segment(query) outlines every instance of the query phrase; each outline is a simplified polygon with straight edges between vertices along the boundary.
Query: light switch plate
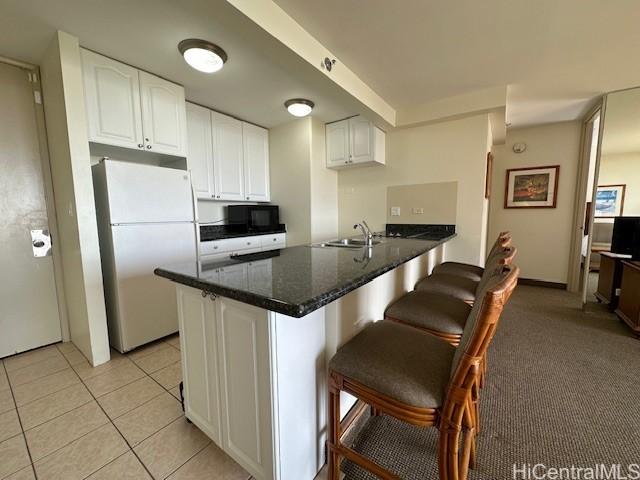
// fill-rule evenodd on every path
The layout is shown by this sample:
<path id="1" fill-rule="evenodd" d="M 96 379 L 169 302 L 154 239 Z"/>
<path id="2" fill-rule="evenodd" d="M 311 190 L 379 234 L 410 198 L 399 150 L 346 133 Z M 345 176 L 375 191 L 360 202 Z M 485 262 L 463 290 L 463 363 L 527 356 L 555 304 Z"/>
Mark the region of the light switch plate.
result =
<path id="1" fill-rule="evenodd" d="M 401 215 L 401 211 L 400 207 L 391 207 L 391 216 L 399 216 Z"/>

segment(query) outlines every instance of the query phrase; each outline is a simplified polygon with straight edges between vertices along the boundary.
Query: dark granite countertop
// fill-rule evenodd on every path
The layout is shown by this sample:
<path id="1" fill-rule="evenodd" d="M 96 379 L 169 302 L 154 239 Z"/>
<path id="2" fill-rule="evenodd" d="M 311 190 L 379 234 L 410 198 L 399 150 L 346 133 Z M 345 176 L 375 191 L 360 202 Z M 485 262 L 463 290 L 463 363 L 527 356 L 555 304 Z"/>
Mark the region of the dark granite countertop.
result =
<path id="1" fill-rule="evenodd" d="M 235 226 L 227 225 L 204 225 L 200 225 L 200 242 L 251 236 L 269 235 L 281 233 L 286 233 L 286 228 L 284 224 L 280 224 L 278 228 L 261 231 L 252 231 L 242 230 Z"/>
<path id="2" fill-rule="evenodd" d="M 172 281 L 293 317 L 302 317 L 358 288 L 366 283 L 453 238 L 453 234 L 434 240 L 384 238 L 382 243 L 370 248 L 353 248 L 299 246 L 220 261 L 206 263 L 198 262 L 157 268 L 154 273 Z"/>

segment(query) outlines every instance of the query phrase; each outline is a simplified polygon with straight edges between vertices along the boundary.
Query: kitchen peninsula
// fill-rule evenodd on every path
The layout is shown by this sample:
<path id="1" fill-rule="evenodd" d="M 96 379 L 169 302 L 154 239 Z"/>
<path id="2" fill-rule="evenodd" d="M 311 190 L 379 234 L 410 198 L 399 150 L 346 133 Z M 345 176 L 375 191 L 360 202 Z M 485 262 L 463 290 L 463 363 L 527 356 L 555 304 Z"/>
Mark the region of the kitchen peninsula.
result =
<path id="1" fill-rule="evenodd" d="M 381 319 L 388 304 L 409 290 L 436 265 L 445 259 L 446 243 L 456 235 L 448 232 L 428 240 L 405 238 L 383 238 L 373 247 L 331 247 L 324 244 L 292 247 L 233 258 L 213 263 L 186 264 L 155 269 L 155 273 L 176 283 L 178 299 L 186 416 L 258 480 L 312 480 L 325 462 L 324 445 L 326 435 L 326 364 L 338 348 L 369 322 Z M 353 398 L 346 395 L 341 400 L 343 413 L 353 404 Z"/>

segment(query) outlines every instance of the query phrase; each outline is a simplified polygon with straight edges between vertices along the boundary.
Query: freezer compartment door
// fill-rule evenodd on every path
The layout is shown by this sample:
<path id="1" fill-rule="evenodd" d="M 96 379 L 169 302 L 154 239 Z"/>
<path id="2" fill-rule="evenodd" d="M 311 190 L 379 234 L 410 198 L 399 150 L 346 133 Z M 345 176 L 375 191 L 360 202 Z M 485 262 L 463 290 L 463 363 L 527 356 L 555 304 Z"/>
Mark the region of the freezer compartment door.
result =
<path id="1" fill-rule="evenodd" d="M 111 224 L 150 223 L 194 221 L 194 212 L 190 177 L 187 171 L 168 168 L 109 160 L 104 160 L 104 164 Z"/>
<path id="2" fill-rule="evenodd" d="M 112 345 L 120 351 L 127 351 L 154 340 L 178 331 L 178 322 L 175 286 L 172 282 L 157 276 L 153 272 L 157 267 L 186 262 L 197 262 L 195 228 L 194 223 L 176 223 L 174 224 L 144 224 L 111 226 L 112 233 L 116 291 L 118 307 L 117 318 L 109 318 L 109 322 L 118 321 L 120 334 L 120 345 Z"/>

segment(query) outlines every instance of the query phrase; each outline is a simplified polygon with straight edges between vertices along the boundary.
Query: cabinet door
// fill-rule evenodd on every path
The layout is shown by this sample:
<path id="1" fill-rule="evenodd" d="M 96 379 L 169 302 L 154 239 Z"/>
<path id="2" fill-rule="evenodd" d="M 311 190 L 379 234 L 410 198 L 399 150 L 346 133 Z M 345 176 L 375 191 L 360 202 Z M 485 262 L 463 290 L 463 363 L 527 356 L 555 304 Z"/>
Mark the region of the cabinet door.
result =
<path id="1" fill-rule="evenodd" d="M 186 108 L 187 112 L 187 135 L 188 139 L 187 158 L 187 163 L 188 167 L 191 172 L 191 178 L 197 198 L 208 199 L 215 198 L 215 194 L 213 176 L 213 160 L 211 119 L 210 110 L 187 102 Z"/>
<path id="2" fill-rule="evenodd" d="M 326 125 L 326 155 L 327 167 L 343 166 L 349 163 L 349 121 L 347 120 L 337 122 Z"/>
<path id="3" fill-rule="evenodd" d="M 245 199 L 252 201 L 270 201 L 269 168 L 269 153 L 268 130 L 243 122 L 243 147 Z"/>
<path id="4" fill-rule="evenodd" d="M 223 412 L 223 450 L 236 460 L 258 480 L 273 479 L 273 452 L 271 408 L 270 364 L 269 341 L 269 313 L 265 310 L 224 298 L 219 298 L 216 302 L 220 359 L 220 372 Z"/>
<path id="5" fill-rule="evenodd" d="M 145 149 L 158 153 L 186 157 L 186 115 L 184 91 L 183 87 L 147 73 L 141 71 L 139 72 L 142 109 L 143 129 L 145 141 Z"/>
<path id="6" fill-rule="evenodd" d="M 216 199 L 227 200 L 244 200 L 243 161 L 242 121 L 212 111 L 212 128 L 213 148 L 214 176 Z"/>
<path id="7" fill-rule="evenodd" d="M 129 66 L 95 53 L 81 49 L 82 66 L 88 125 L 88 131 L 89 141 L 122 147 L 140 149 L 144 148 L 143 141 L 138 70 Z"/>
<path id="8" fill-rule="evenodd" d="M 369 121 L 360 116 L 349 118 L 349 130 L 351 163 L 363 163 L 373 161 L 373 146 L 372 127 Z"/>
<path id="9" fill-rule="evenodd" d="M 208 297 L 203 298 L 200 291 L 195 289 L 177 286 L 183 380 L 184 381 L 185 409 L 187 417 L 211 438 L 217 445 L 222 446 L 222 423 L 218 360 L 219 362 L 215 302 Z"/>

